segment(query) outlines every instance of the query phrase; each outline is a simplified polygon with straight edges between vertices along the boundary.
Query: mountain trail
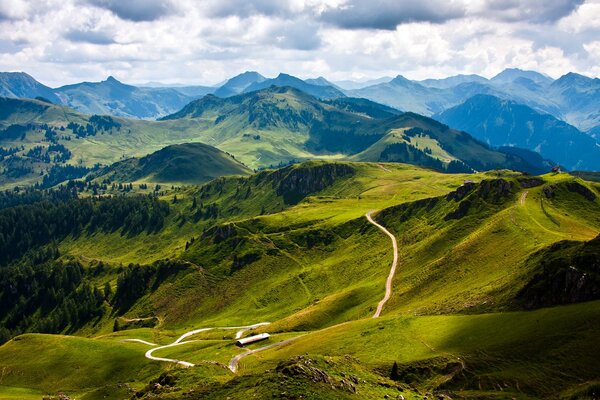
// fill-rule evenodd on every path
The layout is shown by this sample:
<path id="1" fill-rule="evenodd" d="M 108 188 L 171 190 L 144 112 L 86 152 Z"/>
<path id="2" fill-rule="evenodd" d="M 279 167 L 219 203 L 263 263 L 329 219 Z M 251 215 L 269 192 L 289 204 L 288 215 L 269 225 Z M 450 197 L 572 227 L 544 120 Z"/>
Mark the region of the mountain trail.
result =
<path id="1" fill-rule="evenodd" d="M 239 330 L 236 333 L 236 339 L 239 339 L 247 330 L 254 329 L 258 327 L 270 324 L 269 322 L 263 322 L 245 326 L 221 327 L 212 327 L 196 329 L 185 333 L 179 337 L 171 344 L 151 348 L 145 353 L 145 357 L 151 360 L 174 363 L 186 367 L 192 367 L 196 364 L 180 360 L 152 356 L 153 352 L 163 349 L 185 344 L 194 342 L 198 340 L 191 340 L 185 341 L 183 340 L 202 332 L 221 329 L 226 330 Z M 158 346 L 155 344 L 139 339 L 124 339 L 120 342 L 135 342 L 153 346 Z M 253 351 L 259 351 L 262 349 L 257 349 Z M 278 345 L 278 343 L 270 346 Z"/>
<path id="2" fill-rule="evenodd" d="M 391 238 L 393 247 L 393 260 L 389 275 L 386 281 L 386 288 L 384 297 L 379 303 L 376 311 L 372 318 L 378 318 L 380 315 L 384 305 L 389 299 L 391 295 L 392 291 L 392 283 L 395 273 L 398 261 L 398 249 L 397 242 L 395 236 L 391 233 L 384 227 L 376 222 L 372 219 L 371 215 L 373 212 L 372 210 L 365 215 L 369 222 L 377 227 L 387 235 Z"/>

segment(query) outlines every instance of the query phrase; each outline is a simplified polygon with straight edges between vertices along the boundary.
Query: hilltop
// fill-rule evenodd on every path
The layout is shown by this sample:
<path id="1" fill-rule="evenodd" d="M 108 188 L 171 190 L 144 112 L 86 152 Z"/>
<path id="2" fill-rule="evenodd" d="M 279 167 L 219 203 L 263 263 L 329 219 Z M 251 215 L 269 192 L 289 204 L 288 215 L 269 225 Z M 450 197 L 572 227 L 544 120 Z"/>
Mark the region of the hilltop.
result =
<path id="1" fill-rule="evenodd" d="M 119 182 L 145 182 L 199 184 L 221 176 L 236 175 L 247 175 L 251 173 L 249 169 L 229 155 L 213 147 L 200 143 L 187 143 L 168 146 L 158 151 L 141 158 L 134 158 L 118 162 L 95 173 L 94 177 L 99 180 L 109 180 Z"/>

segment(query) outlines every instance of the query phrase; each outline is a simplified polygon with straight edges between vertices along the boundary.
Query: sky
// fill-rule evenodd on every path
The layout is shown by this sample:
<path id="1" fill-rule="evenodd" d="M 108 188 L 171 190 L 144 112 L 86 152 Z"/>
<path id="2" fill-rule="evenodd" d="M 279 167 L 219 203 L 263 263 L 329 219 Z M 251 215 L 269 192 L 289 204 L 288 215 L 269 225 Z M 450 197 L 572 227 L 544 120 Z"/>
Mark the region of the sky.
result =
<path id="1" fill-rule="evenodd" d="M 124 82 L 135 83 L 153 82 L 195 84 L 214 84 L 247 70 L 257 71 L 270 78 L 284 72 L 303 78 L 323 76 L 330 80 L 364 80 L 401 74 L 410 79 L 440 78 L 457 74 L 479 74 L 489 78 L 508 67 L 535 70 L 556 78 L 568 72 L 575 72 L 594 77 L 600 76 L 600 0 L 279 0 L 0 0 L 0 71 L 24 71 L 50 86 L 86 81 L 100 81 L 111 75 Z"/>

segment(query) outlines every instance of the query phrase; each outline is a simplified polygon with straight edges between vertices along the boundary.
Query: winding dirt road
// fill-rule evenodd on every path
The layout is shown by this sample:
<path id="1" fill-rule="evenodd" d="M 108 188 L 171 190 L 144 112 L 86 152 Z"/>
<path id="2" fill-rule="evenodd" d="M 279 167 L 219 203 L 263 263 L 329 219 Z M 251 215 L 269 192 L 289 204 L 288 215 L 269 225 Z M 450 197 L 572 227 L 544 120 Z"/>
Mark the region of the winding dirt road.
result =
<path id="1" fill-rule="evenodd" d="M 385 287 L 386 288 L 384 297 L 379 303 L 376 311 L 373 316 L 373 318 L 378 318 L 380 315 L 384 305 L 389 299 L 391 295 L 392 291 L 392 284 L 393 278 L 395 274 L 396 269 L 398 260 L 398 249 L 397 242 L 395 236 L 391 233 L 384 227 L 372 219 L 371 215 L 374 211 L 369 211 L 365 216 L 369 222 L 377 227 L 387 235 L 391 238 L 393 247 L 393 260 L 389 275 L 388 276 Z"/>
<path id="2" fill-rule="evenodd" d="M 217 329 L 238 329 L 234 338 L 239 339 L 248 330 L 269 324 L 269 322 L 263 322 L 251 325 L 232 327 L 213 327 L 196 329 L 185 333 L 171 344 L 155 347 L 149 350 L 145 353 L 145 357 L 152 360 L 175 363 L 185 367 L 194 367 L 193 363 L 180 360 L 152 356 L 155 351 L 193 342 L 196 340 L 184 341 L 184 340 L 199 333 Z M 392 290 L 392 283 L 395 273 L 398 261 L 398 248 L 395 236 L 384 227 L 378 223 L 374 221 L 371 215 L 374 211 L 370 211 L 364 215 L 368 221 L 390 237 L 393 247 L 393 262 L 388 276 L 386 281 L 384 298 L 379 302 L 373 318 L 379 317 L 385 304 L 391 296 Z M 262 347 L 244 352 L 233 357 L 228 364 L 229 369 L 236 374 L 240 360 L 244 357 L 288 343 L 304 335 L 300 335 L 295 337 L 288 339 Z M 125 339 L 121 341 L 127 341 L 140 343 L 152 346 L 156 346 L 155 344 L 139 339 Z"/>
<path id="3" fill-rule="evenodd" d="M 151 360 L 174 363 L 186 367 L 192 367 L 196 364 L 180 360 L 158 357 L 153 356 L 152 353 L 159 350 L 197 341 L 193 340 L 185 341 L 183 340 L 199 333 L 217 329 L 230 330 L 235 329 L 239 331 L 236 334 L 236 339 L 239 339 L 247 330 L 254 329 L 258 327 L 270 324 L 269 322 L 262 322 L 252 325 L 228 327 L 213 327 L 196 329 L 185 333 L 182 335 L 171 344 L 155 347 L 149 350 L 145 353 L 145 357 Z M 151 346 L 156 346 L 158 345 L 139 339 L 123 339 L 122 342 L 135 342 L 145 344 Z M 260 350 L 259 348 L 254 351 Z"/>

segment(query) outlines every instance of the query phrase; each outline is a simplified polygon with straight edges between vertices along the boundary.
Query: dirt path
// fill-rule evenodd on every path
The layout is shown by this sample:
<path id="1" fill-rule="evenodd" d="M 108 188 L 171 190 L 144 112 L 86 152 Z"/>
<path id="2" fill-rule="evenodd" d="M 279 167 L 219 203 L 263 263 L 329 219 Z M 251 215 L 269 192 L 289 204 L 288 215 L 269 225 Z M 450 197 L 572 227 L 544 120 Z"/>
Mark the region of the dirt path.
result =
<path id="1" fill-rule="evenodd" d="M 383 165 L 382 164 L 378 164 L 380 168 L 387 172 L 391 172 L 391 170 L 387 168 Z"/>
<path id="2" fill-rule="evenodd" d="M 519 204 L 524 207 L 525 203 L 528 193 L 528 191 L 524 191 L 521 195 L 519 199 Z"/>
<path id="3" fill-rule="evenodd" d="M 196 334 L 216 329 L 238 329 L 234 338 L 239 339 L 248 330 L 269 324 L 269 322 L 263 322 L 257 324 L 245 326 L 231 327 L 218 327 L 202 328 L 190 331 L 182 335 L 171 344 L 155 347 L 148 350 L 145 354 L 146 358 L 157 361 L 170 362 L 186 367 L 192 367 L 196 364 L 180 360 L 152 356 L 155 351 L 188 343 L 196 341 L 195 340 L 185 341 L 184 340 Z M 365 215 L 368 221 L 390 237 L 393 247 L 393 262 L 385 286 L 386 288 L 384 298 L 379 302 L 373 318 L 378 318 L 385 304 L 390 298 L 392 290 L 392 283 L 395 273 L 398 261 L 398 248 L 395 236 L 389 232 L 386 228 L 374 221 L 371 216 L 372 210 Z M 241 359 L 249 355 L 253 354 L 286 344 L 304 335 L 300 335 L 295 337 L 288 339 L 262 347 L 244 352 L 233 357 L 228 364 L 229 369 L 234 373 L 237 372 L 239 363 Z M 156 346 L 155 344 L 139 339 L 125 339 L 121 341 L 131 341 L 146 344 L 152 346 Z M 335 326 L 346 324 L 342 323 Z"/>
<path id="4" fill-rule="evenodd" d="M 376 311 L 372 318 L 378 318 L 380 315 L 384 305 L 389 299 L 391 295 L 392 289 L 392 284 L 393 278 L 395 274 L 396 269 L 398 260 L 398 248 L 396 239 L 394 235 L 389 232 L 386 228 L 376 222 L 372 219 L 371 215 L 373 211 L 369 211 L 365 216 L 369 222 L 377 227 L 387 235 L 391 238 L 393 247 L 393 260 L 389 275 L 388 276 L 385 287 L 386 288 L 384 297 L 379 303 Z"/>
<path id="5" fill-rule="evenodd" d="M 143 344 L 151 346 L 157 346 L 159 345 L 140 339 L 124 339 L 120 341 L 123 342 L 134 342 Z"/>
<path id="6" fill-rule="evenodd" d="M 212 327 L 196 329 L 185 333 L 182 335 L 171 344 L 161 346 L 139 339 L 123 339 L 122 342 L 135 342 L 145 344 L 151 346 L 158 346 L 150 349 L 145 353 L 145 357 L 151 360 L 174 363 L 186 367 L 192 367 L 196 364 L 180 360 L 153 356 L 153 352 L 163 349 L 185 344 L 197 341 L 193 340 L 183 341 L 186 339 L 199 333 L 217 329 L 228 330 L 239 330 L 236 334 L 236 339 L 239 339 L 247 330 L 254 329 L 258 327 L 270 324 L 269 322 L 262 322 L 256 324 L 244 326 L 222 327 Z M 258 349 L 254 351 L 261 350 Z"/>

